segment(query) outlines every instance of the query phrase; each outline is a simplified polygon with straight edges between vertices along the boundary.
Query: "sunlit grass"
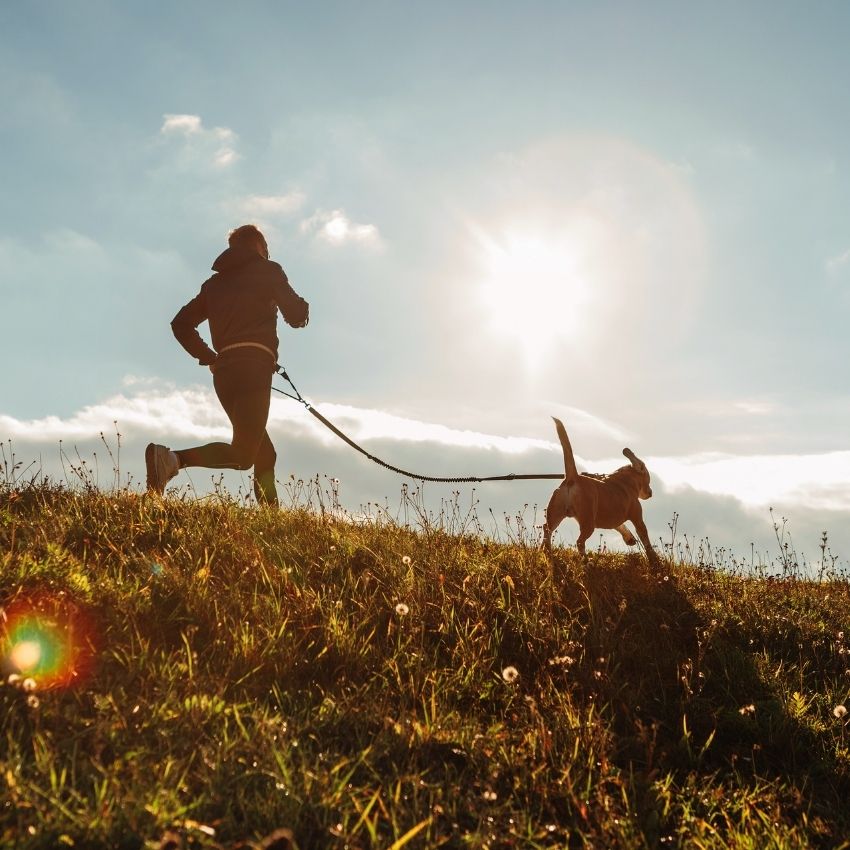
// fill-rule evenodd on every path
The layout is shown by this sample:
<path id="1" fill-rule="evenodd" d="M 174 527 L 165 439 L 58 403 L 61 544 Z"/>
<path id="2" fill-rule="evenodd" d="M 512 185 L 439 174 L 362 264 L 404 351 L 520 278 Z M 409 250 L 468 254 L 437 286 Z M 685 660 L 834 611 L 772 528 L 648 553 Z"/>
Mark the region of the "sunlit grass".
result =
<path id="1" fill-rule="evenodd" d="M 191 847 L 248 847 L 280 828 L 290 828 L 299 847 L 528 847 L 839 847 L 850 832 L 850 653 L 850 586 L 840 577 L 819 583 L 718 570 L 706 557 L 677 558 L 655 573 L 639 555 L 593 554 L 584 565 L 571 550 L 557 550 L 554 568 L 540 554 L 518 516 L 499 543 L 482 534 L 473 505 L 428 517 L 411 498 L 401 512 L 367 505 L 357 522 L 340 511 L 332 489 L 292 481 L 285 511 L 255 509 L 221 495 L 203 501 L 147 498 L 132 492 L 8 481 L 0 487 L 0 629 L 4 662 L 0 702 L 0 846 L 158 847 L 168 831 Z M 12 633 L 25 613 L 44 630 Z M 47 645 L 58 647 L 50 669 L 43 656 Z"/>

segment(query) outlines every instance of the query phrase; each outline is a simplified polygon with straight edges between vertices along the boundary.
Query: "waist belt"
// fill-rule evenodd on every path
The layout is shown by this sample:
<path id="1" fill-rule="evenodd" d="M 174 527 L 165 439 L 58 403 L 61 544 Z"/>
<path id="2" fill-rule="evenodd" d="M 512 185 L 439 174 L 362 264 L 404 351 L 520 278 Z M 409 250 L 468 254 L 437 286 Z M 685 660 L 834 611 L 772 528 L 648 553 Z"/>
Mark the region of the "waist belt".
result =
<path id="1" fill-rule="evenodd" d="M 274 351 L 265 345 L 260 343 L 247 341 L 245 342 L 240 342 L 228 345 L 221 349 L 218 353 L 219 355 L 232 350 L 249 347 L 259 349 L 269 354 L 272 360 L 276 362 L 276 355 Z"/>

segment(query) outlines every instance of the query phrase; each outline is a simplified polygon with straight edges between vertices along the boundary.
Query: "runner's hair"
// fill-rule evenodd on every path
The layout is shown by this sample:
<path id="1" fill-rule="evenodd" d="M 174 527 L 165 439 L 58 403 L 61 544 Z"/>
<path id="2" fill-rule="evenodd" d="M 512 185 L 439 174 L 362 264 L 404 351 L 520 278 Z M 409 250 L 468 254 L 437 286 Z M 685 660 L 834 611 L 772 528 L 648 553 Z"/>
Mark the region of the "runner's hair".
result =
<path id="1" fill-rule="evenodd" d="M 245 224 L 230 231 L 228 235 L 228 243 L 230 247 L 247 244 L 252 245 L 256 242 L 258 238 L 265 242 L 265 237 L 256 225 L 252 224 Z"/>

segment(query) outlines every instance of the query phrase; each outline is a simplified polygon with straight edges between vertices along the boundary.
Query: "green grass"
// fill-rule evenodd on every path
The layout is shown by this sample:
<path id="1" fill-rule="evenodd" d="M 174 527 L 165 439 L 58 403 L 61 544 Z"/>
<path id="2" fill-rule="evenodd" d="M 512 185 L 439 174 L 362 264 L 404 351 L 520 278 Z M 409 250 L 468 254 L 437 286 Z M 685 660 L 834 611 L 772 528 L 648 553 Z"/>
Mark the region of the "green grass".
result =
<path id="1" fill-rule="evenodd" d="M 291 828 L 299 848 L 667 848 L 850 848 L 850 725 L 833 710 L 850 702 L 850 587 L 846 581 L 753 578 L 679 562 L 654 573 L 639 555 L 595 554 L 583 565 L 572 551 L 558 550 L 554 570 L 532 545 L 486 541 L 480 534 L 450 534 L 424 519 L 416 532 L 380 512 L 359 525 L 328 509 L 260 510 L 219 498 L 197 502 L 41 484 L 0 486 L 0 633 L 7 662 L 0 687 L 0 845 L 7 847 L 158 847 L 167 830 L 191 847 L 252 847 L 278 827 Z M 14 625 L 28 608 L 46 630 L 40 662 L 27 672 L 37 687 L 9 677 Z M 50 683 L 73 667 L 76 674 L 61 688 Z M 454 531 L 476 525 L 455 511 Z"/>

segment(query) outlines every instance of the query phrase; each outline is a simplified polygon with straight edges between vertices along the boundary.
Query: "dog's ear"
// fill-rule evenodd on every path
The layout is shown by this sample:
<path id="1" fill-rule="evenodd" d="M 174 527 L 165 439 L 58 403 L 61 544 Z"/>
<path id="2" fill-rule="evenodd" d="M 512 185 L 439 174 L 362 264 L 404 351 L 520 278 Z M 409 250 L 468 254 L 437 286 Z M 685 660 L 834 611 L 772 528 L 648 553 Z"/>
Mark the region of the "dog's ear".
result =
<path id="1" fill-rule="evenodd" d="M 623 455 L 631 462 L 632 466 L 637 469 L 641 470 L 646 468 L 644 462 L 638 458 L 632 450 L 626 447 L 623 451 Z"/>

